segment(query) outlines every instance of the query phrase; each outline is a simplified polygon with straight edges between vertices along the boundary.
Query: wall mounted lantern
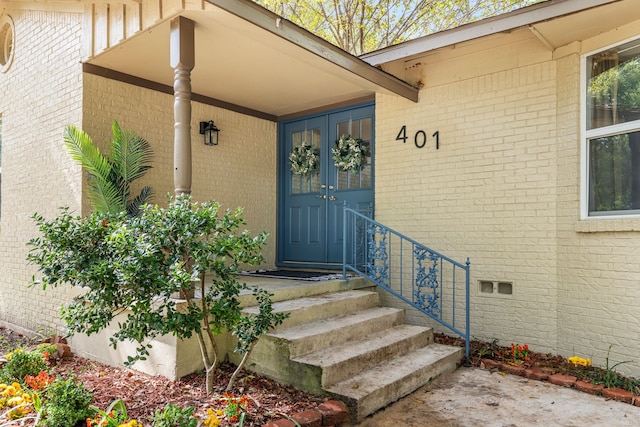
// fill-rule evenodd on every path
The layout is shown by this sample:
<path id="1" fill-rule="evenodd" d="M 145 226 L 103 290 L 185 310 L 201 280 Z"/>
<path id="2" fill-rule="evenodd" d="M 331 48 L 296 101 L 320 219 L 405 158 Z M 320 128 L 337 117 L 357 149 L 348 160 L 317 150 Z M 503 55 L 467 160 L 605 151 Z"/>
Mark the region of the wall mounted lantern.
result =
<path id="1" fill-rule="evenodd" d="M 218 145 L 218 134 L 220 130 L 216 126 L 213 120 L 206 122 L 200 122 L 200 128 L 199 133 L 203 135 L 205 145 L 209 145 L 211 146 Z"/>

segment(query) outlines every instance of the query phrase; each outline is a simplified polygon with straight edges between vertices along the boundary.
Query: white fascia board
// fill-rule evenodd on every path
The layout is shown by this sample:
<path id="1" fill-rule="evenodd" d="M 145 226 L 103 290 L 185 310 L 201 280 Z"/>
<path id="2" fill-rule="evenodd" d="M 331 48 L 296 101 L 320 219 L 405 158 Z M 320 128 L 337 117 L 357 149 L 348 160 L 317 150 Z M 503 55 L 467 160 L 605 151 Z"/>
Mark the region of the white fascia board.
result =
<path id="1" fill-rule="evenodd" d="M 494 34 L 507 31 L 560 17 L 596 7 L 620 1 L 621 0 L 548 0 L 548 1 L 494 17 L 488 18 L 452 29 L 432 34 L 360 56 L 365 61 L 374 66 L 405 58 L 444 47 Z"/>

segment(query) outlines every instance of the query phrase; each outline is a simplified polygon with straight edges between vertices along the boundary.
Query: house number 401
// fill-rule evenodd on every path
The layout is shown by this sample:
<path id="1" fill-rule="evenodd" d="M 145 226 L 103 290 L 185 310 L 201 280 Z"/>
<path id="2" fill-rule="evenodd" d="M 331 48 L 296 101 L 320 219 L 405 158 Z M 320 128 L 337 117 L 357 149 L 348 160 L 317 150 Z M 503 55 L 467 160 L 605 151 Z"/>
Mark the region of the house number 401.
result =
<path id="1" fill-rule="evenodd" d="M 422 130 L 418 130 L 414 135 L 413 140 L 414 143 L 417 148 L 423 148 L 426 146 L 428 137 L 426 132 Z M 403 125 L 397 135 L 396 140 L 406 143 L 409 138 L 407 135 L 407 130 L 406 125 Z M 439 131 L 437 131 L 431 135 L 435 140 L 436 149 L 439 149 Z"/>

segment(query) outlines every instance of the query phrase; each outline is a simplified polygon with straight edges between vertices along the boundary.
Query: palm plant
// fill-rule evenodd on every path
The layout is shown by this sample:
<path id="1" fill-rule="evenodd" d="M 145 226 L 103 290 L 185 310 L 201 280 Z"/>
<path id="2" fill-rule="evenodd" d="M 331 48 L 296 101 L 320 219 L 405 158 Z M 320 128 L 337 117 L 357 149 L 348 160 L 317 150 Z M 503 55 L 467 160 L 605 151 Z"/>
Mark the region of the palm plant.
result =
<path id="1" fill-rule="evenodd" d="M 153 154 L 150 144 L 132 131 L 122 130 L 114 119 L 112 126 L 113 138 L 108 155 L 103 155 L 93 142 L 89 135 L 74 125 L 68 125 L 64 131 L 64 145 L 71 158 L 83 167 L 89 173 L 89 185 L 88 194 L 90 202 L 96 211 L 106 213 L 113 213 L 126 211 L 129 216 L 138 216 L 141 206 L 149 201 L 153 194 L 152 188 L 148 186 L 143 187 L 137 196 L 131 197 L 131 183 L 144 175 L 151 166 Z"/>

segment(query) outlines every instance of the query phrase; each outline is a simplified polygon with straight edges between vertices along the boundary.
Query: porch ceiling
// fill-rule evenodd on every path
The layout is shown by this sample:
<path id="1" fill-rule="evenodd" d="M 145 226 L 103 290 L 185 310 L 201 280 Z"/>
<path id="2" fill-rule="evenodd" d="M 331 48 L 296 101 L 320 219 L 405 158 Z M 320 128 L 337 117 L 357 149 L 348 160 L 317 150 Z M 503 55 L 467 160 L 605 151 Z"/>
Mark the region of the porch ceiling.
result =
<path id="1" fill-rule="evenodd" d="M 274 15 L 245 1 L 228 2 L 216 0 L 209 0 L 204 11 L 183 11 L 179 14 L 195 22 L 195 67 L 191 75 L 192 91 L 198 94 L 278 118 L 303 111 L 372 96 L 377 92 L 395 93 L 416 101 L 417 89 L 336 48 L 287 22 L 277 20 Z M 172 87 L 174 74 L 169 64 L 170 48 L 170 18 L 138 34 L 88 60 L 90 64 Z"/>

